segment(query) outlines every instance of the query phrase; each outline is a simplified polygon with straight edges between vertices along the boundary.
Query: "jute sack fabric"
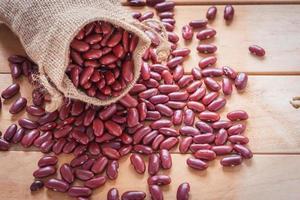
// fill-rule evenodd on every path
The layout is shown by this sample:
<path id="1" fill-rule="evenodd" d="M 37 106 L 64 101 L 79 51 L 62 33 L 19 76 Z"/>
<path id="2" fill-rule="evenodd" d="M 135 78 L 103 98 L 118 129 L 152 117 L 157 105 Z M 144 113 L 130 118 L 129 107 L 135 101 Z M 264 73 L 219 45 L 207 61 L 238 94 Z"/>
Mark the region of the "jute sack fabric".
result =
<path id="1" fill-rule="evenodd" d="M 48 106 L 47 110 L 56 110 L 61 104 L 64 96 L 69 98 L 81 100 L 89 104 L 100 106 L 107 105 L 117 101 L 129 92 L 139 77 L 143 54 L 150 45 L 151 41 L 144 32 L 147 26 L 132 18 L 130 14 L 125 8 L 121 6 L 119 0 L 0 0 L 0 21 L 4 22 L 19 38 L 27 54 L 39 67 L 39 72 L 35 77 L 52 97 L 52 101 Z M 105 21 L 133 33 L 139 37 L 139 42 L 133 56 L 134 66 L 134 79 L 118 97 L 112 97 L 106 100 L 100 100 L 96 98 L 87 96 L 85 93 L 75 88 L 70 79 L 64 74 L 69 61 L 69 47 L 70 43 L 75 36 L 83 27 L 91 22 L 99 20 Z M 161 52 L 166 56 L 164 51 L 168 51 L 170 47 L 163 42 L 160 48 Z M 166 36 L 158 34 L 162 42 Z"/>

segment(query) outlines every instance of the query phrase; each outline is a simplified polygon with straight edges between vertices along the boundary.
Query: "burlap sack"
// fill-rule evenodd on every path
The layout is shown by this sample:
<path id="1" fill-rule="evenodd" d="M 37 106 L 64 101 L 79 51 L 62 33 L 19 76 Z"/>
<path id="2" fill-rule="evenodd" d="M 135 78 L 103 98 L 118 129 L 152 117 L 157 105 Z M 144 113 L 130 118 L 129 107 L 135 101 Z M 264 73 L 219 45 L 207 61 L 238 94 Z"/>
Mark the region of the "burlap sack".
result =
<path id="1" fill-rule="evenodd" d="M 150 46 L 150 40 L 144 32 L 147 26 L 132 18 L 130 14 L 125 8 L 121 6 L 118 0 L 0 0 L 0 21 L 3 21 L 19 38 L 27 54 L 39 67 L 39 74 L 37 75 L 40 82 L 52 97 L 52 101 L 47 110 L 53 110 L 58 108 L 62 102 L 63 96 L 83 101 L 87 103 L 99 106 L 113 103 L 127 94 L 139 77 L 142 59 L 141 58 L 146 49 Z M 107 100 L 101 100 L 89 96 L 75 88 L 71 81 L 65 74 L 65 70 L 69 60 L 69 44 L 79 30 L 80 30 L 88 23 L 99 20 L 106 21 L 120 27 L 133 33 L 139 37 L 139 42 L 133 55 L 134 65 L 134 79 L 132 83 L 127 86 L 120 96 L 111 98 Z M 169 47 L 163 41 L 160 51 L 164 54 Z M 166 35 L 159 35 L 162 41 Z"/>

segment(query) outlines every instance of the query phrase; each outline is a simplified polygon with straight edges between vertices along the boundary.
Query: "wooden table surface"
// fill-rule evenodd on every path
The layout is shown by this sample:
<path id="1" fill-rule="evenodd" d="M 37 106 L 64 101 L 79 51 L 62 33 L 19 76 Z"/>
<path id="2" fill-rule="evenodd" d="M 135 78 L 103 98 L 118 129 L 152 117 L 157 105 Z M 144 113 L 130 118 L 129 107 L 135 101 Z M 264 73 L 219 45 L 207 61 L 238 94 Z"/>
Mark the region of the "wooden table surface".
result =
<path id="1" fill-rule="evenodd" d="M 209 163 L 209 168 L 205 171 L 197 171 L 189 169 L 185 164 L 186 158 L 191 155 L 180 155 L 177 149 L 172 150 L 173 162 L 173 168 L 162 173 L 172 176 L 172 185 L 163 188 L 165 199 L 170 200 L 176 199 L 176 191 L 179 184 L 185 181 L 189 182 L 191 186 L 191 199 L 196 200 L 214 199 L 269 200 L 293 200 L 300 199 L 300 110 L 295 110 L 288 101 L 295 95 L 300 95 L 300 0 L 215 0 L 211 1 L 203 0 L 175 0 L 178 5 L 175 10 L 175 17 L 177 21 L 176 33 L 180 33 L 181 27 L 192 19 L 203 19 L 210 2 L 218 4 L 218 15 L 215 21 L 211 24 L 217 31 L 217 37 L 211 41 L 218 46 L 218 66 L 229 65 L 240 71 L 248 72 L 249 76 L 249 84 L 245 93 L 239 94 L 235 91 L 224 110 L 223 114 L 232 109 L 244 109 L 249 112 L 250 118 L 247 123 L 246 135 L 250 138 L 250 147 L 254 153 L 253 159 L 245 161 L 242 165 L 232 168 L 222 168 L 218 159 Z M 66 195 L 46 190 L 32 194 L 29 190 L 29 186 L 33 180 L 32 173 L 37 167 L 37 162 L 42 154 L 35 149 L 25 150 L 19 146 L 14 146 L 10 152 L 0 152 L 0 200 L 30 199 L 39 200 L 49 199 L 54 200 L 69 199 Z M 117 187 L 121 193 L 127 190 L 139 189 L 148 192 L 146 181 L 148 174 L 137 175 L 130 165 L 129 159 L 126 157 L 121 160 L 118 180 L 108 181 L 105 186 L 95 191 L 91 199 L 106 200 L 106 192 L 112 187 Z M 24 54 L 24 51 L 17 38 L 4 25 L 0 25 L 0 92 L 12 82 L 7 61 L 7 57 L 12 54 Z M 0 130 L 3 131 L 25 113 L 12 117 L 8 112 L 10 101 L 4 103 L 0 116 Z M 196 65 L 201 58 L 195 50 L 197 43 L 195 37 L 192 43 L 186 44 L 181 40 L 179 46 L 187 46 L 193 50 L 191 54 L 184 64 L 187 73 Z M 227 26 L 222 18 L 224 4 L 229 2 L 242 5 L 235 5 L 235 16 L 233 22 Z M 266 50 L 266 56 L 262 59 L 249 55 L 247 47 L 251 44 L 257 44 L 263 46 Z M 30 98 L 31 87 L 26 80 L 21 79 L 21 95 Z M 70 156 L 63 155 L 59 157 L 61 163 L 71 160 Z M 131 8 L 129 9 L 145 11 L 150 8 Z"/>

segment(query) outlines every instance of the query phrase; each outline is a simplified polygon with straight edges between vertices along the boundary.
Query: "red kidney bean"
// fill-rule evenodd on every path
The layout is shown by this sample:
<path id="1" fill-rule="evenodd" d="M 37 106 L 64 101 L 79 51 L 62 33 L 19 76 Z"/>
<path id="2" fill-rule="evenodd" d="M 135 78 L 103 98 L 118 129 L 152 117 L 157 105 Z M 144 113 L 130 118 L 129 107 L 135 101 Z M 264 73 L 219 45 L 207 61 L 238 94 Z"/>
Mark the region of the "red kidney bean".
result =
<path id="1" fill-rule="evenodd" d="M 193 37 L 193 30 L 191 26 L 190 25 L 186 25 L 182 27 L 182 37 L 186 40 L 191 40 Z"/>
<path id="2" fill-rule="evenodd" d="M 108 163 L 108 159 L 105 157 L 101 157 L 97 159 L 93 165 L 91 169 L 91 171 L 95 173 L 95 174 L 99 174 L 99 173 L 103 172 L 106 167 Z"/>
<path id="3" fill-rule="evenodd" d="M 157 130 L 153 130 L 155 131 L 152 131 L 146 135 L 143 139 L 143 144 L 146 145 L 152 142 L 157 135 L 158 135 L 158 131 Z"/>
<path id="4" fill-rule="evenodd" d="M 224 77 L 222 80 L 222 90 L 224 95 L 231 95 L 232 93 L 232 84 L 230 80 L 228 78 Z"/>
<path id="5" fill-rule="evenodd" d="M 222 128 L 226 129 L 230 128 L 233 124 L 231 121 L 227 120 L 222 120 L 215 122 L 211 124 L 211 127 L 214 129 L 222 129 Z"/>
<path id="6" fill-rule="evenodd" d="M 159 129 L 163 127 L 170 127 L 172 126 L 172 122 L 170 120 L 164 119 L 160 119 L 162 120 L 158 120 L 156 121 L 151 123 L 150 126 L 152 129 Z"/>
<path id="7" fill-rule="evenodd" d="M 173 114 L 173 110 L 167 106 L 163 104 L 157 104 L 155 107 L 158 112 L 162 115 L 164 116 L 171 117 Z"/>
<path id="8" fill-rule="evenodd" d="M 85 163 L 88 159 L 88 156 L 86 155 L 83 155 L 79 156 L 75 158 L 70 162 L 70 166 L 72 167 L 76 167 L 80 166 Z M 77 149 L 79 147 L 78 145 Z M 86 148 L 85 145 L 84 147 Z"/>
<path id="9" fill-rule="evenodd" d="M 217 58 L 214 56 L 210 56 L 205 58 L 204 58 L 199 62 L 198 66 L 202 69 L 203 69 L 210 66 L 214 65 L 217 61 Z"/>
<path id="10" fill-rule="evenodd" d="M 211 78 L 210 77 L 206 77 L 205 79 L 204 77 L 204 82 L 207 88 L 211 90 L 211 91 L 215 91 L 216 92 L 220 90 L 221 88 L 221 87 L 218 82 Z"/>
<path id="11" fill-rule="evenodd" d="M 197 101 L 204 97 L 206 93 L 206 89 L 201 87 L 199 88 L 189 96 L 189 100 L 192 101 Z"/>
<path id="12" fill-rule="evenodd" d="M 131 90 L 130 93 L 132 95 L 134 95 L 144 91 L 147 89 L 145 85 L 141 84 L 135 84 Z M 142 72 L 141 73 L 142 75 Z M 149 77 L 150 79 L 150 76 Z"/>
<path id="13" fill-rule="evenodd" d="M 129 0 L 128 3 L 129 6 L 145 6 L 146 5 L 145 1 L 141 0 Z"/>
<path id="14" fill-rule="evenodd" d="M 110 121 L 106 121 L 104 124 L 105 127 L 109 133 L 115 136 L 120 136 L 122 133 L 123 132 L 122 129 L 118 124 L 114 122 L 109 120 Z"/>
<path id="15" fill-rule="evenodd" d="M 107 200 L 119 200 L 119 193 L 117 189 L 115 188 L 113 188 L 109 190 L 107 194 Z"/>
<path id="16" fill-rule="evenodd" d="M 151 44 L 155 47 L 156 47 L 160 44 L 160 40 L 157 34 L 149 30 L 146 30 L 145 33 L 151 40 Z"/>
<path id="17" fill-rule="evenodd" d="M 227 130 L 229 135 L 231 136 L 232 135 L 238 135 L 244 132 L 246 128 L 247 127 L 243 124 L 237 124 L 232 126 Z"/>
<path id="18" fill-rule="evenodd" d="M 237 76 L 237 72 L 233 69 L 227 66 L 223 66 L 222 69 L 223 67 L 223 71 L 224 75 L 228 77 L 229 78 L 234 80 Z"/>
<path id="19" fill-rule="evenodd" d="M 104 120 L 108 120 L 109 119 L 117 112 L 117 108 L 116 104 L 112 104 L 108 106 L 101 111 L 100 111 L 98 115 L 100 119 Z"/>
<path id="20" fill-rule="evenodd" d="M 216 16 L 217 12 L 217 8 L 214 6 L 210 6 L 212 7 L 209 7 L 206 14 L 206 18 L 209 20 L 214 20 Z"/>
<path id="21" fill-rule="evenodd" d="M 161 75 L 161 76 L 163 79 L 165 84 L 172 84 L 173 82 L 173 77 L 171 73 L 167 70 L 164 70 Z"/>
<path id="22" fill-rule="evenodd" d="M 139 122 L 139 117 L 138 110 L 135 108 L 129 108 L 128 110 L 127 123 L 128 127 L 132 127 L 136 126 Z"/>
<path id="23" fill-rule="evenodd" d="M 207 54 L 211 54 L 216 52 L 217 51 L 217 47 L 215 45 L 211 44 L 201 44 L 197 46 L 197 51 L 200 53 Z"/>
<path id="24" fill-rule="evenodd" d="M 179 48 L 174 50 L 170 53 L 175 57 L 179 57 L 177 56 L 184 57 L 185 57 L 189 55 L 191 51 L 190 49 L 186 48 Z"/>
<path id="25" fill-rule="evenodd" d="M 173 75 L 173 80 L 176 81 L 180 80 L 184 73 L 184 68 L 180 65 L 178 65 L 178 66 L 174 68 Z"/>
<path id="26" fill-rule="evenodd" d="M 130 41 L 129 48 L 129 52 L 131 52 L 131 53 L 135 51 L 133 50 L 135 50 L 139 40 L 138 36 L 134 35 L 131 39 Z"/>
<path id="27" fill-rule="evenodd" d="M 205 112 L 201 112 L 199 115 L 199 119 L 206 122 L 214 122 L 219 120 L 220 119 L 220 115 L 217 113 L 208 111 L 204 111 Z"/>
<path id="28" fill-rule="evenodd" d="M 193 20 L 188 24 L 193 28 L 202 28 L 206 27 L 206 26 L 208 22 L 205 18 L 204 20 Z"/>
<path id="29" fill-rule="evenodd" d="M 52 150 L 54 153 L 58 155 L 59 154 L 62 152 L 63 148 L 66 143 L 67 142 L 65 138 L 60 138 L 60 139 L 56 141 L 56 142 L 53 146 Z"/>
<path id="30" fill-rule="evenodd" d="M 140 98 L 147 99 L 158 94 L 158 89 L 156 88 L 152 88 L 147 90 L 146 90 L 138 94 L 140 95 L 138 95 Z"/>
<path id="31" fill-rule="evenodd" d="M 153 18 L 154 14 L 154 12 L 150 11 L 145 12 L 143 15 L 142 14 L 139 18 L 139 21 L 143 21 L 147 19 Z"/>
<path id="32" fill-rule="evenodd" d="M 160 85 L 158 88 L 159 92 L 164 94 L 168 94 L 174 92 L 179 91 L 180 88 L 176 85 L 164 84 L 166 85 Z"/>
<path id="33" fill-rule="evenodd" d="M 55 156 L 45 156 L 41 158 L 38 162 L 38 166 L 40 167 L 44 167 L 54 165 L 56 165 L 58 161 L 58 158 Z"/>
<path id="34" fill-rule="evenodd" d="M 187 103 L 187 107 L 192 110 L 196 112 L 201 112 L 205 110 L 205 106 L 202 104 L 198 102 L 194 101 L 190 101 Z"/>
<path id="35" fill-rule="evenodd" d="M 117 161 L 120 157 L 120 155 L 118 151 L 114 149 L 109 147 L 104 147 L 106 148 L 102 148 L 102 151 L 103 155 L 104 155 L 111 159 L 116 159 Z"/>
<path id="36" fill-rule="evenodd" d="M 68 195 L 72 197 L 87 197 L 91 195 L 92 194 L 92 190 L 90 188 L 81 186 L 71 186 L 69 190 L 68 191 Z"/>
<path id="37" fill-rule="evenodd" d="M 179 131 L 181 135 L 188 136 L 195 136 L 200 134 L 199 130 L 198 130 L 195 128 L 191 126 L 184 126 L 180 128 Z"/>
<path id="38" fill-rule="evenodd" d="M 204 105 L 208 105 L 213 101 L 219 96 L 219 93 L 215 92 L 211 92 L 207 94 L 202 98 L 202 102 Z"/>
<path id="39" fill-rule="evenodd" d="M 98 144 L 99 143 L 92 142 L 90 144 L 89 142 L 88 149 L 88 150 L 91 155 L 95 155 L 96 156 L 100 154 L 100 148 Z"/>
<path id="40" fill-rule="evenodd" d="M 223 75 L 223 70 L 219 68 L 211 67 L 207 68 L 206 68 L 201 71 L 203 72 L 201 72 L 203 77 L 218 77 Z"/>
<path id="41" fill-rule="evenodd" d="M 149 63 L 143 62 L 141 68 L 141 75 L 144 81 L 145 80 L 149 80 L 150 78 L 150 68 L 148 64 Z"/>
<path id="42" fill-rule="evenodd" d="M 1 95 L 3 99 L 9 99 L 13 97 L 13 96 L 19 92 L 20 88 L 19 84 L 17 83 L 15 83 L 11 85 L 4 90 L 2 91 Z"/>
<path id="43" fill-rule="evenodd" d="M 177 132 L 178 131 L 172 128 L 163 127 L 159 129 L 159 133 L 160 133 L 166 136 L 179 136 L 179 133 Z"/>
<path id="44" fill-rule="evenodd" d="M 40 149 L 41 152 L 44 153 L 49 153 L 51 150 L 55 142 L 56 141 L 50 140 L 48 141 L 47 141 L 41 144 Z"/>
<path id="45" fill-rule="evenodd" d="M 207 163 L 206 163 L 203 161 L 199 159 L 193 158 L 188 158 L 186 162 L 188 166 L 194 169 L 201 170 L 203 170 L 207 168 L 208 167 Z"/>
<path id="46" fill-rule="evenodd" d="M 227 132 L 226 130 L 222 128 L 223 129 L 220 129 L 216 135 L 215 142 L 216 145 L 224 145 L 226 143 L 228 136 Z"/>
<path id="47" fill-rule="evenodd" d="M 180 184 L 177 190 L 177 194 L 176 196 L 177 200 L 188 200 L 189 198 L 190 187 L 189 183 L 185 182 L 181 184 Z"/>
<path id="48" fill-rule="evenodd" d="M 169 102 L 165 103 L 165 105 L 173 109 L 183 109 L 186 105 L 186 103 L 185 102 L 171 101 L 167 101 Z M 174 91 L 174 95 L 173 93 L 169 93 L 172 94 L 174 99 L 174 97 L 177 98 L 181 98 L 180 95 L 181 94 L 185 94 L 183 95 L 187 94 L 185 92 L 181 92 L 177 93 L 179 92 L 175 93 Z"/>
<path id="49" fill-rule="evenodd" d="M 56 168 L 52 166 L 48 166 L 40 168 L 35 171 L 34 170 L 33 176 L 36 178 L 44 178 L 49 176 L 55 174 L 56 170 Z"/>
<path id="50" fill-rule="evenodd" d="M 92 189 L 95 189 L 105 184 L 106 182 L 106 177 L 104 176 L 98 176 L 100 177 L 96 177 L 89 180 L 85 182 L 84 186 Z"/>
<path id="51" fill-rule="evenodd" d="M 35 130 L 30 130 L 29 132 L 24 135 L 21 141 L 21 144 L 26 148 L 30 147 L 33 143 L 36 138 L 40 135 L 40 132 L 38 130 L 34 129 Z"/>
<path id="52" fill-rule="evenodd" d="M 216 155 L 226 155 L 231 153 L 233 149 L 233 147 L 231 146 L 225 145 L 222 145 L 218 146 L 214 146 L 210 149 L 216 153 Z"/>
<path id="53" fill-rule="evenodd" d="M 159 186 L 155 185 L 150 185 L 149 187 L 149 191 L 151 195 L 151 199 L 154 200 L 163 200 L 163 194 Z"/>
<path id="54" fill-rule="evenodd" d="M 73 127 L 71 125 L 67 125 L 58 130 L 54 132 L 54 137 L 57 138 L 61 138 L 66 136 L 72 131 Z"/>
<path id="55" fill-rule="evenodd" d="M 211 28 L 208 28 L 203 30 L 199 32 L 198 32 L 196 36 L 198 40 L 204 40 L 214 37 L 216 35 L 216 31 L 215 30 Z"/>
<path id="56" fill-rule="evenodd" d="M 15 79 L 19 78 L 22 73 L 22 70 L 20 65 L 15 63 L 10 63 L 11 76 Z"/>
<path id="57" fill-rule="evenodd" d="M 84 181 L 89 180 L 94 177 L 94 176 L 93 172 L 89 171 L 90 170 L 76 169 L 74 172 L 75 177 L 79 179 Z"/>
<path id="58" fill-rule="evenodd" d="M 248 143 L 249 141 L 250 140 L 246 137 L 241 135 L 233 135 L 228 138 L 228 139 L 231 143 L 236 144 L 240 144 L 244 145 Z"/>
<path id="59" fill-rule="evenodd" d="M 239 73 L 236 78 L 235 81 L 235 85 L 238 90 L 242 90 L 247 86 L 248 78 L 247 74 L 243 73 Z"/>
<path id="60" fill-rule="evenodd" d="M 251 53 L 259 57 L 263 57 L 265 54 L 265 50 L 261 47 L 257 45 L 252 45 L 248 47 L 250 48 L 249 49 L 250 53 Z"/>
<path id="61" fill-rule="evenodd" d="M 127 82 L 131 82 L 133 79 L 134 74 L 133 73 L 133 69 L 134 65 L 132 61 L 130 60 L 126 61 L 122 64 L 122 75 L 123 79 Z"/>
<path id="62" fill-rule="evenodd" d="M 234 9 L 232 5 L 226 5 L 224 9 L 224 19 L 227 21 L 229 21 L 233 19 L 234 13 Z"/>
<path id="63" fill-rule="evenodd" d="M 109 179 L 114 180 L 117 178 L 118 174 L 118 170 L 119 166 L 118 161 L 114 160 L 112 162 L 111 160 L 108 164 L 107 168 L 106 173 Z"/>
<path id="64" fill-rule="evenodd" d="M 225 106 L 226 104 L 226 99 L 224 98 L 219 98 L 214 100 L 207 106 L 207 110 L 214 112 L 218 111 L 219 110 Z"/>
<path id="65" fill-rule="evenodd" d="M 213 128 L 208 124 L 204 122 L 200 121 L 197 121 L 195 124 L 196 128 L 202 132 L 203 133 L 211 133 L 213 132 Z"/>
<path id="66" fill-rule="evenodd" d="M 183 62 L 183 57 L 179 56 L 175 57 L 171 59 L 167 62 L 167 66 L 172 69 L 179 65 Z"/>
<path id="67" fill-rule="evenodd" d="M 167 32 L 168 38 L 168 39 L 170 42 L 175 44 L 176 43 L 179 41 L 179 38 L 177 34 L 173 32 Z"/>
<path id="68" fill-rule="evenodd" d="M 191 152 L 195 153 L 196 151 L 201 150 L 208 150 L 212 149 L 212 146 L 208 144 L 193 144 L 195 143 L 191 144 L 189 150 L 190 148 Z"/>
<path id="69" fill-rule="evenodd" d="M 161 115 L 160 112 L 156 111 L 147 111 L 146 120 L 154 120 L 152 121 L 157 120 L 161 119 Z"/>
<path id="70" fill-rule="evenodd" d="M 90 48 L 90 47 L 86 42 L 74 39 L 71 43 L 70 45 L 71 47 L 72 48 L 79 52 L 85 52 L 89 50 Z"/>
<path id="71" fill-rule="evenodd" d="M 41 125 L 47 124 L 47 123 L 55 121 L 58 117 L 58 113 L 59 114 L 57 110 L 56 111 L 48 113 L 47 113 L 43 116 L 38 119 L 37 122 Z"/>
<path id="72" fill-rule="evenodd" d="M 97 118 L 93 120 L 93 125 L 92 125 L 95 136 L 99 137 L 103 135 L 104 131 L 104 125 L 102 121 L 103 120 L 101 120 Z"/>
<path id="73" fill-rule="evenodd" d="M 170 154 L 168 150 L 164 149 L 161 149 L 159 153 L 161 161 L 161 165 L 163 169 L 170 169 L 172 166 L 172 159 Z"/>
<path id="74" fill-rule="evenodd" d="M 166 139 L 165 138 L 162 134 L 160 134 L 153 140 L 152 144 L 152 148 L 153 150 L 157 150 L 162 142 Z"/>
<path id="75" fill-rule="evenodd" d="M 159 12 L 163 12 L 173 10 L 174 6 L 175 8 L 175 3 L 172 1 L 169 1 L 165 2 L 158 3 L 153 7 Z"/>
<path id="76" fill-rule="evenodd" d="M 65 181 L 54 178 L 52 178 L 48 180 L 45 183 L 45 187 L 52 190 L 59 192 L 66 192 L 69 188 L 70 185 L 66 182 Z"/>
<path id="77" fill-rule="evenodd" d="M 201 70 L 197 67 L 192 68 L 192 72 L 191 70 L 192 75 L 195 80 L 200 80 L 202 77 Z"/>
<path id="78" fill-rule="evenodd" d="M 234 150 L 244 158 L 247 159 L 249 159 L 253 157 L 253 155 L 251 151 L 251 150 L 244 146 L 239 144 L 235 144 L 233 147 Z"/>
<path id="79" fill-rule="evenodd" d="M 178 142 L 178 138 L 174 137 L 170 137 L 166 139 L 160 143 L 160 149 L 165 149 L 169 150 L 176 146 L 177 145 L 179 141 Z"/>
<path id="80" fill-rule="evenodd" d="M 145 168 L 145 163 L 143 159 L 140 155 L 136 154 L 132 154 L 130 158 L 131 163 L 134 167 L 135 171 L 140 174 L 142 174 L 145 172 L 146 166 Z"/>
<path id="81" fill-rule="evenodd" d="M 20 142 L 25 134 L 25 129 L 21 128 L 17 130 L 12 139 L 12 142 L 16 144 Z"/>
<path id="82" fill-rule="evenodd" d="M 0 151 L 7 151 L 10 147 L 9 143 L 7 141 L 0 138 Z"/>
<path id="83" fill-rule="evenodd" d="M 11 64 L 12 63 L 20 64 L 23 63 L 26 59 L 27 58 L 21 55 L 11 55 L 13 56 L 9 56 L 8 60 Z"/>
<path id="84" fill-rule="evenodd" d="M 187 86 L 191 83 L 193 82 L 193 76 L 191 75 L 183 75 L 182 78 L 179 79 L 177 83 L 177 85 L 181 88 L 183 88 Z"/>
<path id="85" fill-rule="evenodd" d="M 187 92 L 192 93 L 196 91 L 202 84 L 202 81 L 195 81 L 191 83 L 186 89 Z"/>
<path id="86" fill-rule="evenodd" d="M 43 116 L 45 113 L 45 109 L 43 109 L 43 108 L 32 105 L 31 106 L 27 106 L 26 109 L 27 113 L 28 113 L 33 116 Z"/>
<path id="87" fill-rule="evenodd" d="M 171 18 L 164 18 L 160 20 L 163 22 L 168 23 L 172 25 L 175 25 L 176 21 L 175 19 Z"/>
<path id="88" fill-rule="evenodd" d="M 43 182 L 39 180 L 36 180 L 31 184 L 30 189 L 32 192 L 35 191 L 39 190 L 39 189 L 43 188 L 44 184 Z"/>
<path id="89" fill-rule="evenodd" d="M 183 118 L 183 111 L 181 110 L 175 110 L 172 117 L 172 123 L 175 125 L 181 125 Z"/>
<path id="90" fill-rule="evenodd" d="M 206 134 L 202 134 L 194 136 L 193 140 L 194 142 L 195 143 L 200 144 L 204 144 L 208 143 L 208 144 L 212 143 L 215 139 L 215 135 L 211 133 L 204 133 Z"/>
<path id="91" fill-rule="evenodd" d="M 148 185 L 156 185 L 160 186 L 163 185 L 167 185 L 171 183 L 171 178 L 169 176 L 165 175 L 155 175 L 153 176 L 148 178 Z"/>
<path id="92" fill-rule="evenodd" d="M 173 92 L 168 94 L 170 100 L 173 101 L 185 101 L 187 100 L 189 96 L 188 92 L 184 91 L 180 92 L 182 91 L 178 92 Z"/>
<path id="93" fill-rule="evenodd" d="M 151 97 L 150 96 L 149 101 L 153 104 L 161 104 L 165 103 L 169 101 L 169 97 L 166 95 L 156 95 Z"/>
<path id="94" fill-rule="evenodd" d="M 195 116 L 195 112 L 194 114 L 193 110 L 189 109 L 187 109 L 184 111 L 184 115 L 183 120 L 185 125 L 188 126 L 192 126 L 194 124 Z"/>
<path id="95" fill-rule="evenodd" d="M 11 140 L 14 136 L 17 130 L 17 125 L 15 124 L 13 124 L 9 126 L 6 130 L 3 136 L 3 140 L 4 139 L 7 141 L 11 141 Z"/>
<path id="96" fill-rule="evenodd" d="M 77 146 L 74 150 L 73 154 L 78 157 L 82 155 L 87 149 L 88 148 L 84 145 L 81 144 Z M 77 162 L 81 161 L 83 162 L 82 165 L 85 161 L 86 163 L 86 161 L 88 158 L 85 157 L 77 160 L 79 161 Z M 72 164 L 71 162 L 71 166 L 74 167 Z M 80 162 L 79 165 L 81 165 Z M 84 159 L 86 158 L 86 160 Z"/>
<path id="97" fill-rule="evenodd" d="M 246 112 L 242 110 L 234 110 L 236 111 L 232 111 L 227 114 L 227 118 L 232 121 L 246 120 L 248 119 L 248 115 L 247 112 Z"/>
<path id="98" fill-rule="evenodd" d="M 194 155 L 196 158 L 210 161 L 215 159 L 216 157 L 216 153 L 214 151 L 210 150 L 198 150 L 198 151 L 194 153 Z"/>
<path id="99" fill-rule="evenodd" d="M 156 154 L 151 154 L 149 157 L 148 169 L 148 173 L 153 176 L 153 175 L 157 174 L 160 168 L 160 162 L 161 164 L 159 156 Z"/>
<path id="100" fill-rule="evenodd" d="M 36 138 L 34 142 L 34 146 L 39 147 L 42 145 L 40 144 L 44 144 L 43 143 L 52 139 L 52 132 L 49 132 L 49 131 L 45 133 Z"/>
<path id="101" fill-rule="evenodd" d="M 180 153 L 184 154 L 188 152 L 189 149 L 191 144 L 192 144 L 193 140 L 193 138 L 191 137 L 186 137 L 182 139 L 179 144 L 179 149 Z"/>
<path id="102" fill-rule="evenodd" d="M 152 148 L 144 145 L 134 145 L 133 150 L 136 152 L 143 154 L 149 155 L 153 153 L 153 152 Z"/>
<path id="103" fill-rule="evenodd" d="M 233 155 L 235 156 L 231 156 L 223 158 L 220 162 L 221 165 L 225 167 L 230 167 L 234 166 L 239 165 L 242 163 L 242 157 L 238 155 Z"/>
<path id="104" fill-rule="evenodd" d="M 141 200 L 145 199 L 146 195 L 146 193 L 139 191 L 128 191 L 124 193 L 123 193 L 121 197 L 122 200 Z"/>
<path id="105" fill-rule="evenodd" d="M 71 168 L 68 164 L 63 164 L 60 168 L 60 174 L 61 176 L 66 182 L 71 183 L 74 181 L 74 176 L 73 172 Z"/>
<path id="106" fill-rule="evenodd" d="M 151 132 L 153 127 L 150 128 L 149 126 L 144 126 L 140 128 L 135 132 L 135 133 L 133 137 L 133 144 L 137 144 L 141 142 L 144 137 L 149 133 Z"/>

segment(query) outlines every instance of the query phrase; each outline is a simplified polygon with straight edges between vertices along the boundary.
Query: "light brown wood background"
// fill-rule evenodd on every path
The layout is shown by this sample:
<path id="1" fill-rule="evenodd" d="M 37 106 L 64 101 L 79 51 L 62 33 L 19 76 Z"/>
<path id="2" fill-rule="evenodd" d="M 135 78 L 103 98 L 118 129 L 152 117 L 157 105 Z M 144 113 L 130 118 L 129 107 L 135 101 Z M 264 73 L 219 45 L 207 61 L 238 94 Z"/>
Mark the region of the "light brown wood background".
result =
<path id="1" fill-rule="evenodd" d="M 300 169 L 300 110 L 295 110 L 288 102 L 294 96 L 300 93 L 300 9 L 299 0 L 262 0 L 243 0 L 225 1 L 213 0 L 212 4 L 224 4 L 230 2 L 243 5 L 236 5 L 234 21 L 228 26 L 222 18 L 223 5 L 219 5 L 217 19 L 210 25 L 217 30 L 217 37 L 211 41 L 218 46 L 218 66 L 229 65 L 240 71 L 248 72 L 249 76 L 249 85 L 245 93 L 241 94 L 234 93 L 228 102 L 228 106 L 224 110 L 223 114 L 233 109 L 244 109 L 249 112 L 250 118 L 247 123 L 246 135 L 250 138 L 250 147 L 254 153 L 254 158 L 237 167 L 228 169 L 222 168 L 219 163 L 219 159 L 210 163 L 208 170 L 199 172 L 190 169 L 185 165 L 186 158 L 191 155 L 180 155 L 177 149 L 172 151 L 173 161 L 172 170 L 160 172 L 172 175 L 172 185 L 163 188 L 165 199 L 175 200 L 178 185 L 187 180 L 191 185 L 191 199 L 195 200 L 246 199 L 278 200 L 285 199 L 292 200 L 300 199 Z M 42 154 L 35 149 L 25 150 L 19 146 L 14 146 L 10 152 L 0 152 L 0 199 L 6 200 L 25 199 L 44 200 L 69 199 L 66 195 L 45 190 L 32 194 L 29 190 L 29 186 L 33 180 L 32 173 L 37 167 L 36 163 Z M 148 192 L 146 181 L 147 175 L 137 175 L 132 168 L 127 157 L 121 159 L 119 178 L 115 181 L 110 181 L 103 187 L 95 191 L 92 199 L 106 199 L 106 192 L 112 187 L 117 187 L 121 193 L 127 190 L 139 189 Z M 12 54 L 24 54 L 24 51 L 17 38 L 4 26 L 0 24 L 0 92 L 12 82 L 9 72 L 7 57 Z M 208 7 L 208 1 L 192 0 L 175 0 L 178 5 L 175 10 L 175 16 L 177 21 L 176 30 L 179 35 L 182 26 L 192 19 L 199 19 L 203 18 Z M 184 64 L 187 74 L 196 65 L 201 58 L 195 50 L 198 41 L 194 38 L 192 43 L 179 42 L 180 46 L 187 46 L 193 50 L 191 54 Z M 8 112 L 10 101 L 4 103 L 0 116 L 0 130 L 3 131 L 22 114 L 12 117 Z M 257 44 L 263 46 L 267 53 L 264 58 L 260 59 L 249 54 L 247 47 L 251 44 Z M 30 98 L 31 87 L 25 80 L 21 79 L 21 95 Z M 60 156 L 61 163 L 69 161 L 71 156 Z M 145 11 L 150 8 L 131 8 L 129 9 Z M 267 5 L 257 5 L 262 3 Z"/>

